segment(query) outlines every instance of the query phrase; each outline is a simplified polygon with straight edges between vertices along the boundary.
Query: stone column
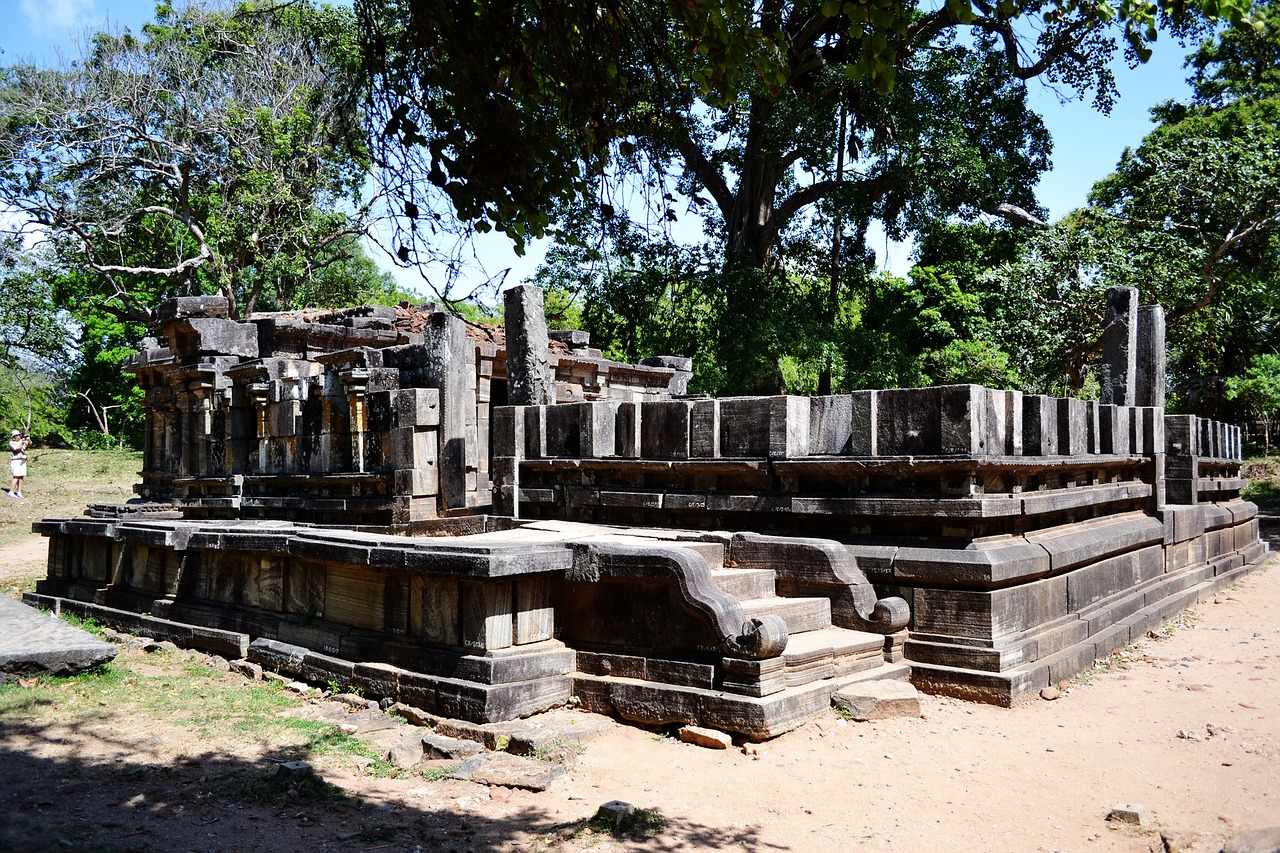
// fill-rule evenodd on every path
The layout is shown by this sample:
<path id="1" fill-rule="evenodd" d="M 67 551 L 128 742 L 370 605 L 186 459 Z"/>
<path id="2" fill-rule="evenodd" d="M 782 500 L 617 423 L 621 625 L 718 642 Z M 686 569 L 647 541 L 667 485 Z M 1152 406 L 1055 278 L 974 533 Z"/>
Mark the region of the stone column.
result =
<path id="1" fill-rule="evenodd" d="M 365 400 L 369 375 L 366 369 L 353 369 L 343 373 L 341 377 L 347 396 L 350 414 L 350 432 L 352 459 L 352 472 L 357 473 L 365 473 L 364 449 L 366 425 Z"/>
<path id="2" fill-rule="evenodd" d="M 1164 309 L 1159 305 L 1141 307 L 1138 312 L 1136 370 L 1136 406 L 1164 407 L 1165 403 L 1166 381 L 1166 327 Z"/>
<path id="3" fill-rule="evenodd" d="M 1106 319 L 1103 334 L 1103 358 L 1101 368 L 1101 404 L 1134 405 L 1136 398 L 1136 364 L 1137 346 L 1138 292 L 1136 288 L 1113 287 L 1108 290 Z"/>
<path id="4" fill-rule="evenodd" d="M 447 312 L 437 312 L 430 315 L 424 334 L 425 354 L 423 372 L 427 385 L 438 388 L 440 393 L 440 417 L 438 458 L 441 504 L 444 509 L 462 508 L 466 506 L 466 440 L 468 388 L 468 365 L 465 347 L 473 346 L 466 334 L 465 321 Z"/>
<path id="5" fill-rule="evenodd" d="M 257 450 L 256 454 L 257 460 L 254 466 L 252 458 L 246 460 L 246 473 L 255 474 L 271 473 L 269 466 L 269 453 L 270 425 L 268 420 L 269 386 L 268 382 L 258 382 L 248 385 L 248 392 L 254 406 L 255 411 Z"/>
<path id="6" fill-rule="evenodd" d="M 555 391 L 549 363 L 548 339 L 541 288 L 533 285 L 522 285 L 507 290 L 504 295 L 508 400 L 511 405 L 547 405 L 555 402 Z"/>

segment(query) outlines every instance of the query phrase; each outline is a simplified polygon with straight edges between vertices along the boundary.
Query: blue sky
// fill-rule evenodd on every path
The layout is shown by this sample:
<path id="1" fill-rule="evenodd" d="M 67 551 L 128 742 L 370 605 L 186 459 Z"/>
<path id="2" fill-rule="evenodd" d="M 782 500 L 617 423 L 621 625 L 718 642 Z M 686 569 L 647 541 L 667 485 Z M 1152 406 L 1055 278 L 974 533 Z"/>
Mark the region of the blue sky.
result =
<path id="1" fill-rule="evenodd" d="M 1157 103 L 1188 96 L 1182 64 L 1187 51 L 1167 36 L 1157 44 L 1150 62 L 1131 71 L 1119 63 L 1115 69 L 1121 97 L 1110 116 L 1099 115 L 1087 102 L 1060 103 L 1056 95 L 1037 81 L 1029 84 L 1034 107 L 1044 118 L 1054 140 L 1053 169 L 1040 180 L 1036 194 L 1055 219 L 1084 204 L 1092 183 L 1110 173 L 1125 147 L 1136 146 L 1151 127 L 1148 109 Z M 76 36 L 87 28 L 101 29 L 107 21 L 135 30 L 154 15 L 155 0 L 0 0 L 0 19 L 8 23 L 0 31 L 0 61 L 6 64 L 21 58 L 34 58 L 38 63 L 50 60 L 58 50 L 66 51 Z M 513 284 L 533 271 L 543 252 L 535 247 L 525 258 L 516 258 L 499 235 L 491 235 L 478 250 L 490 274 L 509 266 L 513 269 L 506 282 Z M 896 272 L 905 272 L 907 248 L 892 247 L 890 265 Z M 415 277 L 396 270 L 398 280 L 414 288 Z M 378 260 L 390 269 L 392 264 Z"/>

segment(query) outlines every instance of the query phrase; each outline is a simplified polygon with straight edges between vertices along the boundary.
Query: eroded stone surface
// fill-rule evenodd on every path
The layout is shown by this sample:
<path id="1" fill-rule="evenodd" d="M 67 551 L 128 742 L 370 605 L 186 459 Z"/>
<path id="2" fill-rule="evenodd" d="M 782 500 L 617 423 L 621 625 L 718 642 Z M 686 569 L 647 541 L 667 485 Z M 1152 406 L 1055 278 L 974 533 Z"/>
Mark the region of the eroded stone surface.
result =
<path id="1" fill-rule="evenodd" d="M 23 674 L 45 673 L 59 675 L 80 672 L 114 659 L 118 651 L 116 647 L 64 622 L 4 596 L 0 596 L 0 671 Z"/>
<path id="2" fill-rule="evenodd" d="M 460 763 L 449 776 L 485 784 L 522 788 L 535 791 L 545 790 L 553 781 L 563 775 L 565 770 L 561 765 L 539 761 L 502 752 L 479 754 Z"/>
<path id="3" fill-rule="evenodd" d="M 833 704 L 850 713 L 856 721 L 869 721 L 901 717 L 919 717 L 921 712 L 918 691 L 908 683 L 896 680 L 867 681 L 846 687 L 833 694 Z"/>

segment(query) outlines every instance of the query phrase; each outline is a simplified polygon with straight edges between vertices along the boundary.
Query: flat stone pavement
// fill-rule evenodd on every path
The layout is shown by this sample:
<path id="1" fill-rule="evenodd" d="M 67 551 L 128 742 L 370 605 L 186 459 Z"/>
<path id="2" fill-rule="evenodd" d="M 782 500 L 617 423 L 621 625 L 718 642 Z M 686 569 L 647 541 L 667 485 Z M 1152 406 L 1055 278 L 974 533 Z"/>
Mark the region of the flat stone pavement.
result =
<path id="1" fill-rule="evenodd" d="M 0 673 L 33 674 L 70 674 L 79 672 L 113 659 L 117 652 L 116 646 L 102 641 L 84 631 L 10 598 L 0 595 Z"/>

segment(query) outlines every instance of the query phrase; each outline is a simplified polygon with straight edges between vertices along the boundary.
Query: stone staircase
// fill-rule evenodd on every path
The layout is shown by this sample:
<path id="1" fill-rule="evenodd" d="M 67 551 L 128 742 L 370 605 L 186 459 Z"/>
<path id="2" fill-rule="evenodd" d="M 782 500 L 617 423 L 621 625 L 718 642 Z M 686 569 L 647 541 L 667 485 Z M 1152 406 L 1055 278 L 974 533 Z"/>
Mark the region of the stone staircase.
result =
<path id="1" fill-rule="evenodd" d="M 786 687 L 798 687 L 818 681 L 833 679 L 843 682 L 851 676 L 909 680 L 909 668 L 905 665 L 886 661 L 886 636 L 832 626 L 830 600 L 822 597 L 783 597 L 776 594 L 776 573 L 769 569 L 743 569 L 724 566 L 724 546 L 719 543 L 696 543 L 696 550 L 706 559 L 717 586 L 740 601 L 746 619 L 777 615 L 787 626 L 789 637 L 783 656 Z"/>
<path id="2" fill-rule="evenodd" d="M 717 541 L 667 541 L 662 545 L 689 550 L 704 560 L 717 587 L 738 601 L 746 621 L 774 615 L 784 622 L 789 633 L 782 654 L 757 661 L 718 656 L 706 659 L 714 681 L 700 683 L 689 675 L 696 664 L 651 653 L 626 658 L 601 652 L 580 652 L 576 691 L 589 706 L 648 724 L 691 723 L 721 728 L 755 739 L 771 738 L 826 712 L 836 692 L 865 681 L 882 680 L 909 682 L 910 668 L 900 661 L 902 638 L 833 626 L 830 598 L 778 596 L 775 570 L 725 565 L 726 545 Z"/>
<path id="3" fill-rule="evenodd" d="M 910 669 L 901 662 L 904 632 L 887 635 L 833 625 L 833 599 L 819 595 L 779 595 L 779 572 L 757 559 L 750 568 L 732 564 L 734 535 L 623 527 L 558 520 L 539 520 L 511 529 L 467 537 L 472 544 L 566 546 L 587 563 L 581 576 L 571 573 L 557 608 L 557 637 L 577 654 L 572 691 L 585 708 L 652 725 L 679 723 L 711 726 L 756 740 L 773 737 L 828 711 L 836 691 L 858 682 L 885 679 L 908 682 Z M 708 619 L 733 634 L 766 617 L 776 617 L 786 628 L 785 646 L 756 657 L 727 650 L 719 638 L 707 636 Z M 605 562 L 592 568 L 593 553 Z M 754 544 L 754 555 L 767 545 Z M 655 598 L 654 588 L 668 591 Z M 825 586 L 822 592 L 846 588 Z"/>

